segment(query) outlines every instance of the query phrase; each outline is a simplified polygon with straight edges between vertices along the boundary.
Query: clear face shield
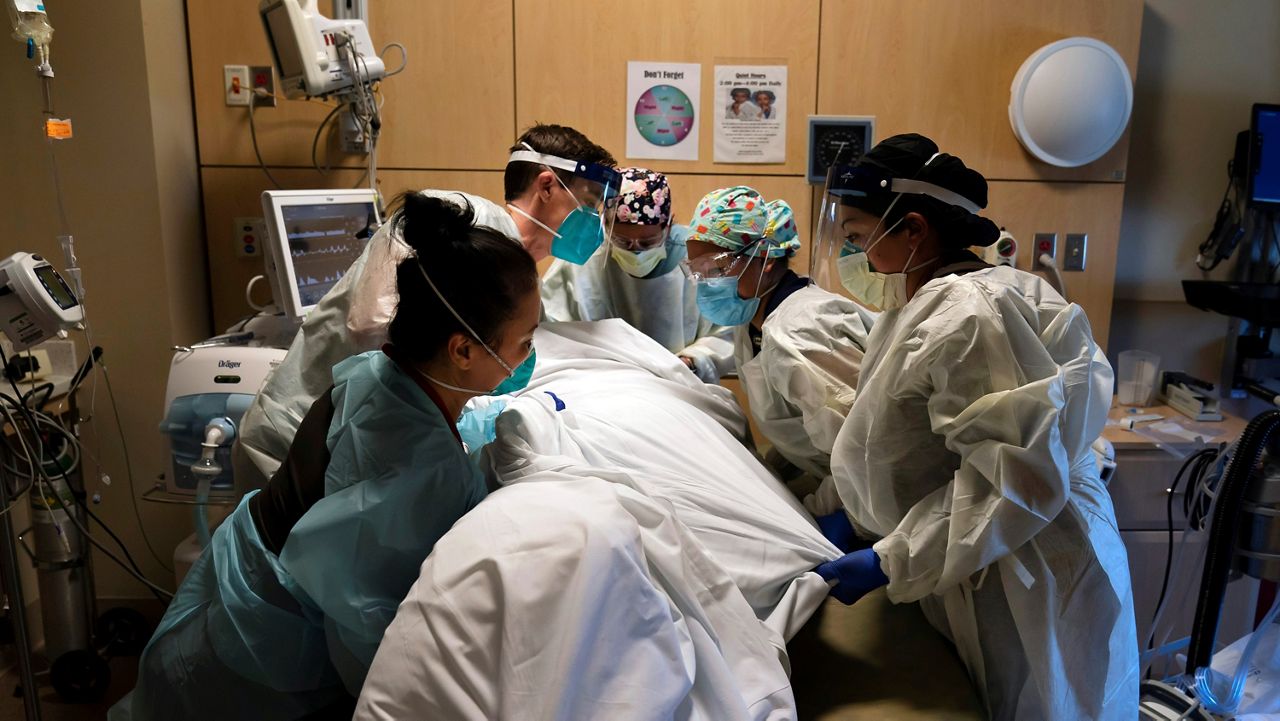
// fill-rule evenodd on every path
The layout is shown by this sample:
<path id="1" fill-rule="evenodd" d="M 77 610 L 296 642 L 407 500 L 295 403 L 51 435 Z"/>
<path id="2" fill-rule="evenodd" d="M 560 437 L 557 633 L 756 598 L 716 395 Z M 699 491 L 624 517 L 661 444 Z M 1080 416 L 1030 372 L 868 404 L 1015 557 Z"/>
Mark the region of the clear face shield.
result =
<path id="1" fill-rule="evenodd" d="M 839 187 L 839 176 L 848 166 L 833 164 L 829 171 L 818 208 L 817 226 L 811 243 L 808 274 L 812 282 L 826 290 L 848 296 L 841 284 L 837 263 L 845 244 L 841 226 L 848 214 L 843 192 Z"/>
<path id="2" fill-rule="evenodd" d="M 539 164 L 554 171 L 557 182 L 575 199 L 576 205 L 554 228 L 533 219 L 553 234 L 552 255 L 576 264 L 583 264 L 600 246 L 611 233 L 613 222 L 613 210 L 618 198 L 621 176 L 615 169 L 595 163 L 584 163 L 536 152 L 531 149 L 513 152 L 508 162 L 527 162 Z M 566 173 L 572 175 L 567 181 L 561 176 Z"/>
<path id="3" fill-rule="evenodd" d="M 857 265 L 871 265 L 865 254 L 867 248 L 882 240 L 894 229 L 885 225 L 881 219 L 859 208 L 867 198 L 877 196 L 888 198 L 890 209 L 903 194 L 926 195 L 976 214 L 981 208 L 959 194 L 928 182 L 890 176 L 875 168 L 856 165 L 841 153 L 829 171 L 818 211 L 818 222 L 812 246 L 809 273 L 812 280 L 822 288 L 861 301 L 847 286 L 851 267 Z M 903 269 L 891 269 L 898 273 Z M 846 280 L 842 282 L 842 270 Z"/>

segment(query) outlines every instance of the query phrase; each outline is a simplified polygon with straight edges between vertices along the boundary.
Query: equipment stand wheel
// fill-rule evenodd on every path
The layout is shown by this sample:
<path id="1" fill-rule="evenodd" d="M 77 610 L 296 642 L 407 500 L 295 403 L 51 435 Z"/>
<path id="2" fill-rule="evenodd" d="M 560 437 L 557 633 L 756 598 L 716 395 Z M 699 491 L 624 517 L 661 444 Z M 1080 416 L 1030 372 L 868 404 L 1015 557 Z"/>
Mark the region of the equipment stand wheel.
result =
<path id="1" fill-rule="evenodd" d="M 111 674 L 108 663 L 96 653 L 86 650 L 78 649 L 64 653 L 55 660 L 50 671 L 50 680 L 60 699 L 68 703 L 93 703 L 102 699 L 109 687 Z"/>

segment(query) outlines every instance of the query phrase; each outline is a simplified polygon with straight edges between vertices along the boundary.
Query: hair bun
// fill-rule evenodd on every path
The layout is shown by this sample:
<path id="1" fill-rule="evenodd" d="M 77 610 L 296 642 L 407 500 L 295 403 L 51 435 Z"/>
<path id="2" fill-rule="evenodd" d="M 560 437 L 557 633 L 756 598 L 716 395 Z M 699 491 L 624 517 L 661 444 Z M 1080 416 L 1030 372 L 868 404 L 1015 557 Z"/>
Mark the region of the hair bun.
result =
<path id="1" fill-rule="evenodd" d="M 474 210 L 465 196 L 457 195 L 457 202 L 451 198 L 430 195 L 420 192 L 410 192 L 402 195 L 402 206 L 395 219 L 396 229 L 405 243 L 420 255 L 441 251 L 443 245 L 454 246 L 469 242 L 469 231 L 473 226 L 475 218 Z"/>
<path id="2" fill-rule="evenodd" d="M 970 245 L 980 247 L 988 247 L 996 243 L 1000 236 L 1000 229 L 994 222 L 982 216 L 968 215 L 968 236 Z"/>

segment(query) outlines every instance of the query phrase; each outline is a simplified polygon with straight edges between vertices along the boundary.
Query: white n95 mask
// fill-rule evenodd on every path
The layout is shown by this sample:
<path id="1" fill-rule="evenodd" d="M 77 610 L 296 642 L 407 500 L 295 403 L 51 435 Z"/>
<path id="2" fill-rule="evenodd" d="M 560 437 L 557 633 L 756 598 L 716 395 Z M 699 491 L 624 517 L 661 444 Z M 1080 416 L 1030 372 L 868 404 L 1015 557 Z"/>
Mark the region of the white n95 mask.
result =
<path id="1" fill-rule="evenodd" d="M 614 260 L 625 273 L 637 278 L 644 278 L 667 257 L 667 250 L 664 243 L 656 247 L 640 251 L 632 251 L 612 246 L 610 251 Z"/>
<path id="2" fill-rule="evenodd" d="M 841 284 L 860 302 L 872 310 L 879 312 L 902 306 L 905 302 L 905 282 L 888 283 L 890 278 L 898 278 L 905 281 L 905 274 L 884 274 L 871 270 L 868 257 L 865 252 L 857 251 L 838 258 L 837 263 Z"/>
<path id="3" fill-rule="evenodd" d="M 907 283 L 908 274 L 936 262 L 937 257 L 912 267 L 910 264 L 918 248 L 912 249 L 901 271 L 894 273 L 883 273 L 872 270 L 867 252 L 887 237 L 905 220 L 905 216 L 897 221 L 882 234 L 876 235 L 884 219 L 903 195 L 899 194 L 892 202 L 872 232 L 874 239 L 865 249 L 852 248 L 852 252 L 837 259 L 837 266 L 842 285 L 861 303 L 874 311 L 882 312 L 902 308 L 908 302 Z"/>
<path id="4" fill-rule="evenodd" d="M 936 262 L 936 259 L 908 267 L 899 273 L 882 273 L 872 270 L 867 253 L 859 251 L 838 258 L 837 265 L 842 285 L 862 304 L 874 311 L 881 312 L 902 308 L 908 302 L 907 283 L 908 274 Z"/>

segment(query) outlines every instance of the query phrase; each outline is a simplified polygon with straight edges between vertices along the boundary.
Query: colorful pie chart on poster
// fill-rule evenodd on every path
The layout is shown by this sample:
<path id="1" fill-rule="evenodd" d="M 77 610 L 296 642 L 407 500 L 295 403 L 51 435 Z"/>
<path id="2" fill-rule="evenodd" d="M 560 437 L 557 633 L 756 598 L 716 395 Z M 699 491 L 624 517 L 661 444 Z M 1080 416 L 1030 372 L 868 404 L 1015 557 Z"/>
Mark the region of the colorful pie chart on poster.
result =
<path id="1" fill-rule="evenodd" d="M 650 143 L 659 146 L 673 146 L 684 140 L 693 129 L 695 120 L 692 102 L 683 91 L 670 85 L 657 85 L 646 90 L 639 98 L 635 106 L 634 121 L 641 136 Z"/>

